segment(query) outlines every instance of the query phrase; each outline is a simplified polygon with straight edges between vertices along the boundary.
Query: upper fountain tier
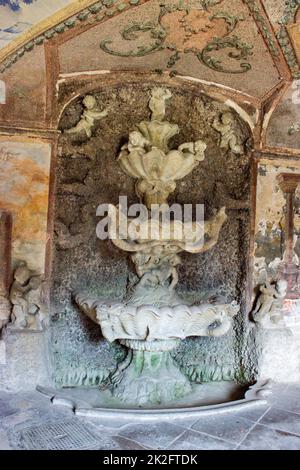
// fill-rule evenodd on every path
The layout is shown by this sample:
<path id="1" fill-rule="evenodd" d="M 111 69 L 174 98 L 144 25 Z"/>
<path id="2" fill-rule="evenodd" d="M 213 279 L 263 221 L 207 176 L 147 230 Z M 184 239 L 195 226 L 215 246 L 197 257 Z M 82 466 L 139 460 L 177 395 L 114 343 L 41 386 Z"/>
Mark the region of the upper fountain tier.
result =
<path id="1" fill-rule="evenodd" d="M 179 126 L 164 120 L 166 109 L 166 102 L 172 96 L 170 91 L 159 88 L 154 88 L 149 104 L 149 106 L 152 112 L 151 121 L 143 121 L 137 125 L 137 129 L 129 134 L 129 142 L 123 146 L 118 158 L 118 162 L 125 173 L 137 180 L 136 187 L 137 194 L 149 210 L 152 204 L 166 204 L 169 194 L 175 190 L 176 186 L 176 181 L 183 178 L 193 171 L 205 157 L 204 153 L 206 149 L 206 145 L 203 141 L 189 142 L 180 145 L 177 150 L 169 150 L 169 140 L 174 136 L 179 133 Z"/>

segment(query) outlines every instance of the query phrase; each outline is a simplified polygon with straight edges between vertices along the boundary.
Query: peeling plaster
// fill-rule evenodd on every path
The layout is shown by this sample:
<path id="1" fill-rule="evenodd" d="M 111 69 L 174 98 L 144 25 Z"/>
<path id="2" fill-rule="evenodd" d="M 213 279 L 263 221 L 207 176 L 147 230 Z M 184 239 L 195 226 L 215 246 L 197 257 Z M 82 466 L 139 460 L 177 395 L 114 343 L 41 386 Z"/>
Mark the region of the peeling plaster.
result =
<path id="1" fill-rule="evenodd" d="M 277 176 L 281 173 L 300 173 L 300 161 L 289 162 L 289 167 L 284 160 L 275 161 L 262 160 L 258 166 L 257 192 L 256 209 L 255 234 L 254 259 L 254 286 L 264 281 L 266 274 L 271 276 L 275 275 L 282 256 L 282 231 L 285 222 L 284 217 L 284 208 L 286 203 L 284 195 L 280 189 L 277 182 Z M 300 218 L 296 213 L 295 218 L 295 226 L 297 232 L 300 228 Z M 295 196 L 300 198 L 300 188 Z M 298 236 L 295 236 L 295 244 L 296 244 Z"/>
<path id="2" fill-rule="evenodd" d="M 47 239 L 47 225 L 50 160 L 51 148 L 49 144 L 17 141 L 0 140 L 0 203 L 1 207 L 11 212 L 13 216 L 12 260 L 14 265 L 20 260 L 27 261 L 30 268 L 40 272 L 44 272 L 45 254 L 45 247 Z"/>

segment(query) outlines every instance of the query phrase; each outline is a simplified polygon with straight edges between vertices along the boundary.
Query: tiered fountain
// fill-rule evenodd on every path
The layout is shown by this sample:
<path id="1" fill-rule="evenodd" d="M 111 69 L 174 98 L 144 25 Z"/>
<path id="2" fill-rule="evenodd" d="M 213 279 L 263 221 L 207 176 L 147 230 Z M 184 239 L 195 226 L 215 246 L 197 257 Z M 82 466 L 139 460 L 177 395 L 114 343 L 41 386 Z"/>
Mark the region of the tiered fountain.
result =
<path id="1" fill-rule="evenodd" d="M 199 222 L 189 222 L 183 223 L 179 220 L 164 220 L 163 216 L 168 209 L 167 198 L 176 188 L 176 181 L 188 175 L 205 157 L 206 144 L 202 141 L 184 143 L 176 150 L 169 150 L 168 141 L 179 132 L 179 126 L 164 120 L 166 101 L 172 96 L 169 91 L 158 88 L 153 90 L 149 105 L 152 112 L 151 121 L 142 121 L 129 136 L 129 142 L 122 147 L 118 160 L 123 171 L 137 180 L 136 193 L 147 208 L 144 218 L 140 217 L 138 230 L 131 219 L 126 219 L 127 240 L 115 222 L 120 220 L 120 208 L 109 205 L 110 229 L 110 238 L 117 247 L 130 253 L 139 281 L 130 288 L 122 302 L 94 298 L 78 292 L 75 297 L 78 305 L 92 319 L 100 325 L 104 337 L 111 342 L 118 341 L 127 348 L 128 353 L 125 359 L 110 377 L 109 383 L 113 396 L 127 403 L 134 403 L 141 406 L 154 405 L 177 399 L 191 392 L 191 384 L 174 363 L 169 351 L 177 347 L 180 340 L 192 336 L 220 336 L 226 334 L 232 326 L 232 320 L 240 308 L 234 303 L 227 305 L 215 305 L 211 304 L 189 305 L 177 296 L 175 288 L 178 282 L 177 267 L 181 261 L 178 254 L 183 251 L 191 253 L 200 253 L 209 250 L 217 243 L 220 230 L 226 219 L 225 207 L 221 209 L 214 217 L 202 226 Z M 159 205 L 158 213 L 161 217 L 151 218 L 150 212 L 154 205 Z"/>
<path id="2" fill-rule="evenodd" d="M 152 416 L 164 410 L 175 409 L 222 402 L 222 387 L 217 384 L 212 392 L 201 385 L 193 385 L 178 367 L 171 354 L 184 338 L 202 336 L 219 337 L 231 331 L 234 318 L 240 310 L 236 302 L 228 304 L 206 303 L 191 304 L 188 300 L 180 298 L 175 291 L 178 281 L 177 266 L 182 262 L 178 254 L 184 251 L 197 254 L 210 250 L 217 244 L 220 231 L 227 218 L 225 208 L 221 208 L 209 221 L 182 221 L 175 217 L 171 220 L 165 215 L 169 213 L 168 196 L 176 189 L 176 181 L 187 176 L 205 159 L 206 144 L 202 141 L 184 143 L 175 150 L 169 150 L 168 141 L 179 132 L 179 127 L 165 120 L 166 103 L 172 96 L 168 90 L 154 88 L 149 104 L 152 114 L 151 120 L 141 122 L 129 135 L 128 143 L 122 147 L 118 159 L 120 166 L 125 173 L 136 180 L 136 192 L 142 204 L 138 219 L 129 218 L 122 211 L 122 207 L 108 205 L 109 233 L 111 241 L 120 249 L 130 253 L 136 272 L 135 282 L 130 284 L 122 301 L 93 297 L 87 292 L 74 292 L 74 299 L 81 310 L 100 326 L 105 339 L 110 342 L 117 341 L 126 348 L 127 354 L 118 364 L 101 388 L 83 388 L 54 391 L 40 390 L 50 395 L 55 403 L 71 405 L 80 414 L 103 416 L 103 410 L 114 414 L 123 409 L 136 417 L 135 410 L 141 408 Z M 97 227 L 97 235 L 102 239 L 103 219 Z M 217 390 L 217 396 L 215 402 L 211 397 Z M 195 401 L 195 388 L 199 396 Z M 231 401 L 227 396 L 223 401 Z M 102 209 L 97 215 L 103 215 Z M 203 391 L 199 393 L 199 386 Z"/>

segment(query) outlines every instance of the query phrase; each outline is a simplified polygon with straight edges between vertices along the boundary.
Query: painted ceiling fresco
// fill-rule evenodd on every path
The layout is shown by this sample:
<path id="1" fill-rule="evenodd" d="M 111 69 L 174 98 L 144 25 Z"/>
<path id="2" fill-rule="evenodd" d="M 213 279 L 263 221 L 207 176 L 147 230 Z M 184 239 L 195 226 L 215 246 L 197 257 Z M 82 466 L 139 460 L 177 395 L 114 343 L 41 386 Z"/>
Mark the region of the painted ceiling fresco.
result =
<path id="1" fill-rule="evenodd" d="M 73 0 L 0 0 L 0 48 L 3 48 L 18 36 L 42 20 L 57 12 L 57 11 L 73 2 Z"/>

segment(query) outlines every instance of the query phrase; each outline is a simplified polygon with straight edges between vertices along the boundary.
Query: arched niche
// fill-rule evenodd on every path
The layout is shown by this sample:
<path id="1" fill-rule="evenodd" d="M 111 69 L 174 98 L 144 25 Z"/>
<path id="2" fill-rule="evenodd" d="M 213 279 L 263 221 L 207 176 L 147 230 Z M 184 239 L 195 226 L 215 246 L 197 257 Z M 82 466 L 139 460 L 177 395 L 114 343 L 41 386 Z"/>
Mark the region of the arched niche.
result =
<path id="1" fill-rule="evenodd" d="M 121 299 L 133 274 L 127 255 L 121 252 L 109 241 L 102 241 L 96 238 L 96 208 L 101 203 L 118 204 L 120 195 L 127 196 L 129 205 L 138 201 L 134 188 L 134 181 L 122 172 L 116 160 L 120 148 L 137 123 L 150 117 L 148 103 L 152 87 L 160 85 L 168 86 L 173 95 L 167 106 L 166 119 L 178 124 L 181 130 L 180 134 L 173 138 L 172 146 L 176 147 L 184 142 L 202 139 L 207 143 L 206 159 L 187 177 L 179 182 L 169 201 L 173 202 L 205 205 L 205 217 L 209 218 L 221 206 L 227 206 L 228 220 L 222 230 L 217 247 L 203 255 L 182 255 L 182 264 L 179 270 L 179 291 L 196 301 L 218 297 L 228 301 L 237 300 L 241 305 L 241 311 L 236 321 L 233 333 L 216 341 L 209 338 L 189 339 L 184 341 L 175 355 L 184 372 L 194 380 L 242 380 L 241 361 L 240 355 L 246 338 L 245 329 L 249 282 L 249 263 L 251 211 L 249 203 L 251 195 L 251 162 L 250 158 L 251 134 L 249 127 L 234 110 L 222 101 L 212 98 L 195 87 L 166 83 L 163 79 L 149 80 L 144 76 L 143 82 L 137 80 L 125 81 L 108 79 L 93 89 L 91 85 L 76 87 L 76 79 L 63 84 L 58 99 L 60 119 L 59 128 L 61 132 L 56 168 L 56 177 L 51 306 L 52 318 L 51 325 L 53 369 L 54 377 L 58 385 L 99 385 L 116 366 L 116 358 L 124 353 L 121 348 L 102 339 L 100 328 L 82 315 L 73 300 L 73 292 L 85 290 L 106 298 Z M 90 139 L 84 134 L 69 135 L 64 132 L 78 122 L 83 111 L 82 98 L 89 93 L 96 98 L 99 108 L 108 108 L 108 117 L 96 123 Z M 229 110 L 234 117 L 234 128 L 244 146 L 244 153 L 240 155 L 220 147 L 220 134 L 213 126 L 214 120 Z M 251 377 L 252 364 L 247 364 L 245 375 Z"/>

